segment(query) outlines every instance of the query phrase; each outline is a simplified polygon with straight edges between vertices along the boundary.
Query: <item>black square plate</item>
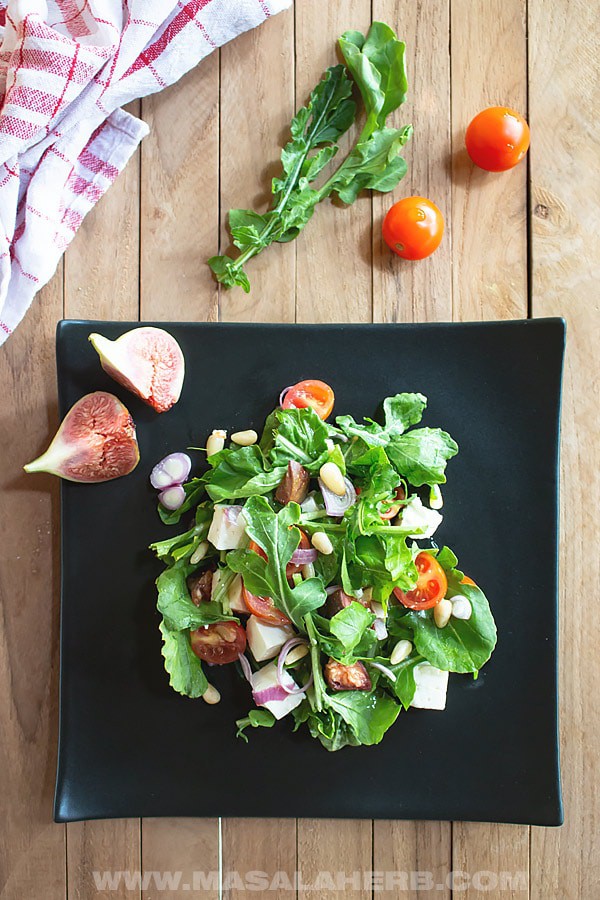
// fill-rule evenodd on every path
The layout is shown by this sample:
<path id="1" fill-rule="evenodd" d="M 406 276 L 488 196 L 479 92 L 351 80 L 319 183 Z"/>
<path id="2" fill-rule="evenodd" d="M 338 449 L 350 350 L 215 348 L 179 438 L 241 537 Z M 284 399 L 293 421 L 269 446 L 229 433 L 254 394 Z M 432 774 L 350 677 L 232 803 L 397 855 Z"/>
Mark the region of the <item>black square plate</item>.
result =
<path id="1" fill-rule="evenodd" d="M 113 339 L 137 323 L 61 322 L 58 327 L 57 350 L 61 415 L 86 392 L 103 389 L 119 395 L 136 420 L 142 461 L 130 477 L 94 486 L 62 483 L 62 602 L 60 736 L 55 812 L 56 821 L 111 817 L 168 816 L 347 817 L 475 820 L 556 825 L 562 821 L 557 732 L 557 519 L 558 443 L 564 324 L 560 319 L 530 321 L 460 324 L 302 326 L 298 325 L 167 324 L 183 348 L 187 371 L 182 397 L 173 410 L 159 416 L 111 380 L 101 369 L 87 335 L 94 329 Z M 377 747 L 347 748 L 332 754 L 304 733 L 293 734 L 289 722 L 251 732 L 249 745 L 235 738 L 235 719 L 247 714 L 250 694 L 231 666 L 213 672 L 224 699 L 217 707 L 181 697 L 170 690 L 163 668 L 153 582 L 161 568 L 146 548 L 150 542 L 176 532 L 160 524 L 148 478 L 152 465 L 170 451 L 201 445 L 214 427 L 260 430 L 282 387 L 308 377 L 319 377 L 334 386 L 337 412 L 373 416 L 384 397 L 402 391 L 420 391 L 430 399 L 424 423 L 445 428 L 457 440 L 461 453 L 449 463 L 441 539 L 456 551 L 462 567 L 486 590 L 498 625 L 498 647 L 477 681 L 465 675 L 451 675 L 446 712 L 412 710 L 402 715 Z M 211 759 L 209 778 L 202 761 Z M 430 764 L 443 756 L 444 766 Z"/>

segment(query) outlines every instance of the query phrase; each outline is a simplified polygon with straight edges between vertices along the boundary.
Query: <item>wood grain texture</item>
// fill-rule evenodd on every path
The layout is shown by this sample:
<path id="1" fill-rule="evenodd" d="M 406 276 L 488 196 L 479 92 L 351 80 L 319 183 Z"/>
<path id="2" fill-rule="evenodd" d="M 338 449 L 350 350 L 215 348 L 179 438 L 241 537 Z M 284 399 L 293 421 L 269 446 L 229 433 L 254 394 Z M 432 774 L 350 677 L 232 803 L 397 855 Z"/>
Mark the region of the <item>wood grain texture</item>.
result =
<path id="1" fill-rule="evenodd" d="M 64 275 L 64 294 L 65 314 L 67 318 L 117 319 L 134 320 L 138 318 L 139 298 L 139 219 L 140 197 L 139 185 L 140 155 L 138 151 L 110 190 L 86 218 L 65 256 Z M 116 891 L 97 892 L 93 872 L 138 870 L 140 866 L 140 824 L 139 819 L 72 823 L 67 825 L 67 900 L 87 900 L 104 894 L 119 900 L 133 900 L 140 891 L 128 890 L 123 883 Z M 128 107 L 133 114 L 139 115 L 139 102 Z"/>
<path id="2" fill-rule="evenodd" d="M 407 101 L 394 116 L 398 125 L 409 122 L 414 125 L 414 135 L 405 152 L 409 171 L 391 196 L 373 194 L 373 298 L 374 320 L 384 322 L 447 321 L 452 319 L 452 233 L 450 165 L 450 114 L 449 1 L 439 0 L 405 4 L 398 0 L 374 0 L 373 18 L 394 24 L 398 35 L 407 44 L 406 61 L 409 86 Z M 382 897 L 391 900 L 399 895 L 413 898 L 433 896 L 443 899 L 451 895 L 446 881 L 452 865 L 451 824 L 446 822 L 376 822 L 374 826 L 374 871 L 383 873 Z M 431 258 L 416 262 L 403 261 L 388 249 L 381 236 L 381 226 L 385 213 L 396 200 L 413 194 L 431 198 L 442 210 L 446 222 L 443 243 Z"/>
<path id="3" fill-rule="evenodd" d="M 218 292 L 205 259 L 214 252 L 213 241 L 218 232 L 219 110 L 219 59 L 216 51 L 174 86 L 142 101 L 142 112 L 152 131 L 142 144 L 141 172 L 140 273 L 140 319 L 145 320 L 216 320 L 218 313 Z M 181 883 L 194 883 L 187 880 L 193 871 L 211 873 L 218 863 L 218 820 L 197 818 L 181 821 L 174 819 L 143 819 L 141 833 L 141 871 L 181 873 Z M 177 894 L 179 888 L 167 886 L 159 895 L 169 899 Z M 155 882 L 142 892 L 145 900 L 155 896 L 157 886 Z M 215 896 L 209 886 L 204 896 Z"/>
<path id="4" fill-rule="evenodd" d="M 45 450 L 58 425 L 54 344 L 55 325 L 63 310 L 62 266 L 52 282 L 44 288 L 16 332 L 0 350 L 0 382 L 3 394 L 0 417 L 0 616 L 0 791 L 2 810 L 0 829 L 0 897 L 4 900 L 22 900 L 26 897 L 64 898 L 65 891 L 65 828 L 51 823 L 56 761 L 58 701 L 59 558 L 58 480 L 46 475 L 27 476 L 21 467 Z"/>
<path id="5" fill-rule="evenodd" d="M 563 900 L 589 900 L 600 896 L 600 709 L 599 622 L 596 616 L 580 617 L 572 599 L 585 594 L 600 574 L 599 553 L 590 551 L 588 536 L 597 532 L 600 485 L 598 402 L 600 398 L 598 287 L 600 280 L 600 191 L 599 187 L 600 131 L 597 106 L 600 100 L 600 35 L 597 6 L 581 1 L 558 0 L 551 5 L 529 0 L 530 60 L 530 121 L 532 130 L 531 165 L 532 309 L 534 316 L 561 315 L 567 319 L 567 344 L 562 423 L 560 599 L 560 687 L 562 766 L 566 824 L 560 829 L 533 828 L 531 838 L 531 898 L 559 897 Z"/>
<path id="6" fill-rule="evenodd" d="M 451 11 L 452 176 L 453 307 L 455 320 L 467 320 L 526 317 L 527 313 L 527 170 L 524 164 L 507 173 L 493 174 L 484 172 L 471 164 L 464 148 L 464 135 L 468 123 L 477 112 L 489 105 L 508 105 L 526 113 L 527 87 L 525 0 L 452 0 Z M 527 880 L 529 865 L 529 828 L 454 822 L 453 831 L 453 869 L 472 874 L 487 870 L 524 873 Z M 480 892 L 474 883 L 462 892 L 466 900 L 480 896 Z M 490 898 L 507 896 L 498 886 L 486 892 Z"/>
<path id="7" fill-rule="evenodd" d="M 295 111 L 294 90 L 294 19 L 292 9 L 274 18 L 259 29 L 245 34 L 221 50 L 221 252 L 230 251 L 231 245 L 226 225 L 229 208 L 241 207 L 264 211 L 269 205 L 271 179 L 281 169 L 278 161 L 280 146 L 289 139 L 289 123 Z M 224 887 L 224 896 L 231 900 L 245 895 L 234 873 L 243 881 L 248 871 L 268 872 L 270 884 L 276 872 L 283 872 L 292 879 L 296 868 L 296 820 L 225 819 L 222 824 Z M 264 254 L 250 261 L 247 270 L 251 285 L 251 294 L 246 294 L 239 288 L 221 289 L 219 311 L 221 321 L 246 321 L 293 322 L 295 315 L 295 244 L 273 244 Z M 278 888 L 276 881 L 268 894 L 276 900 L 290 896 L 283 881 Z"/>
<path id="8" fill-rule="evenodd" d="M 157 879 L 141 892 L 143 900 L 178 900 L 184 890 L 194 897 L 201 897 L 205 900 L 219 900 L 219 853 L 218 830 L 215 819 L 143 819 L 143 869 L 147 877 L 150 872 L 158 872 L 163 884 L 159 891 Z"/>

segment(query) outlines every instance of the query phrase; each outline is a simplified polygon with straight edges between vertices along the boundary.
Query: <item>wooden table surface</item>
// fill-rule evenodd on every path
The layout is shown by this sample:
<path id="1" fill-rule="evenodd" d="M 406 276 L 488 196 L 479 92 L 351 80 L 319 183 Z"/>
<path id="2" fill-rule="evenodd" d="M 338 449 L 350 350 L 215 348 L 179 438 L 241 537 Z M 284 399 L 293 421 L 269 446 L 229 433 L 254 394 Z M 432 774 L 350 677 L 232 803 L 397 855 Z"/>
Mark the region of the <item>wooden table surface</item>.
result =
<path id="1" fill-rule="evenodd" d="M 373 894 L 384 897 L 451 896 L 450 871 L 460 871 L 454 891 L 466 897 L 596 898 L 600 896 L 600 693 L 597 520 L 600 453 L 598 440 L 599 358 L 598 282 L 600 277 L 598 6 L 581 0 L 334 0 L 297 0 L 296 6 L 212 55 L 177 85 L 133 107 L 150 124 L 150 134 L 122 176 L 83 225 L 59 269 L 1 353 L 0 474 L 4 489 L 0 509 L 0 805 L 0 897 L 4 900 L 178 897 L 194 872 L 281 872 L 311 880 L 320 871 L 345 872 L 350 882 L 297 891 L 301 897 L 370 899 L 373 889 L 351 873 L 405 872 L 409 881 Z M 474 320 L 561 315 L 569 322 L 563 417 L 561 571 L 561 737 L 566 820 L 562 829 L 441 822 L 282 820 L 126 820 L 56 825 L 51 821 L 57 738 L 59 561 L 58 482 L 50 477 L 25 477 L 19 467 L 42 451 L 57 425 L 54 330 L 59 318 L 332 322 Z M 413 121 L 416 135 L 407 149 L 409 173 L 394 195 L 425 194 L 436 201 L 446 216 L 444 244 L 430 260 L 412 265 L 393 258 L 381 244 L 381 219 L 392 198 L 367 195 L 346 211 L 325 203 L 296 243 L 273 247 L 250 265 L 253 293 L 218 291 L 204 262 L 221 241 L 226 247 L 225 214 L 230 206 L 262 205 L 291 113 L 334 58 L 334 40 L 347 28 L 367 29 L 372 16 L 390 23 L 406 41 L 411 95 L 396 121 Z M 467 123 L 479 109 L 499 102 L 526 112 L 534 135 L 527 163 L 504 175 L 475 171 L 465 157 L 463 138 Z M 97 890 L 93 872 L 183 872 L 181 886 L 117 882 L 116 890 Z M 220 886 L 207 875 L 188 896 L 218 897 Z M 281 875 L 271 889 L 254 895 L 289 898 L 296 893 Z M 247 894 L 232 874 L 221 895 L 232 898 Z M 219 775 L 243 788 L 245 772 Z M 444 765 L 443 748 L 432 748 L 432 765 Z"/>

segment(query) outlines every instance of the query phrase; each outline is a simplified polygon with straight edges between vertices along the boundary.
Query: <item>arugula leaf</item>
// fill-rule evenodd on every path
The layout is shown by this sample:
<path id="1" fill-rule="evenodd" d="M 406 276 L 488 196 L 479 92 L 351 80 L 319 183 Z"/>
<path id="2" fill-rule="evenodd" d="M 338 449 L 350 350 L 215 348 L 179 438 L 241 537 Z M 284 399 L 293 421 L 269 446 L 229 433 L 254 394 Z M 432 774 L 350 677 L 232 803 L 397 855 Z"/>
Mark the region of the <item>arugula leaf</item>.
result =
<path id="1" fill-rule="evenodd" d="M 416 689 L 416 684 L 414 676 L 414 669 L 419 663 L 423 661 L 423 657 L 414 654 L 395 666 L 390 665 L 389 660 L 385 663 L 396 675 L 396 680 L 392 687 L 396 696 L 400 701 L 405 710 L 409 708 L 413 700 Z"/>
<path id="2" fill-rule="evenodd" d="M 203 477 L 207 492 L 214 502 L 244 498 L 267 493 L 273 490 L 278 486 L 285 474 L 287 465 L 271 468 L 267 463 L 259 447 L 253 445 L 236 449 L 225 449 L 209 458 L 209 462 L 212 467 Z"/>
<path id="3" fill-rule="evenodd" d="M 273 445 L 269 453 L 269 458 L 273 465 L 285 467 L 290 459 L 300 463 L 312 474 L 316 474 L 328 457 L 327 441 L 329 429 L 312 408 L 275 410 L 274 418 L 277 424 L 273 431 Z"/>
<path id="4" fill-rule="evenodd" d="M 343 720 L 351 729 L 358 740 L 361 744 L 370 745 L 379 743 L 388 729 L 395 721 L 400 711 L 399 705 L 386 694 L 378 691 L 367 692 L 357 691 L 343 691 L 327 696 L 327 703 Z"/>
<path id="5" fill-rule="evenodd" d="M 391 501 L 397 488 L 401 484 L 401 479 L 389 460 L 385 451 L 382 447 L 373 447 L 352 463 L 351 474 L 358 479 L 361 488 L 361 492 L 357 502 L 346 514 L 349 537 L 353 538 L 360 534 L 369 534 L 374 527 L 381 527 L 380 504 L 385 501 Z"/>
<path id="6" fill-rule="evenodd" d="M 386 192 L 392 190 L 406 172 L 406 163 L 399 153 L 412 134 L 412 126 L 397 129 L 386 127 L 386 118 L 405 100 L 407 85 L 404 59 L 405 47 L 386 24 L 374 22 L 366 37 L 358 32 L 347 32 L 340 38 L 340 47 L 348 67 L 360 91 L 367 113 L 366 123 L 354 147 L 329 178 L 317 189 L 311 186 L 320 173 L 331 163 L 338 151 L 338 141 L 355 120 L 356 106 L 351 98 L 352 82 L 344 65 L 329 67 L 311 94 L 308 105 L 301 108 L 291 122 L 291 139 L 281 152 L 282 174 L 272 180 L 272 208 L 263 215 L 247 210 L 231 210 L 230 225 L 233 242 L 242 251 L 236 260 L 226 256 L 213 256 L 208 262 L 218 281 L 229 287 L 239 284 L 246 292 L 251 288 L 243 267 L 246 262 L 274 241 L 286 242 L 294 239 L 310 220 L 318 203 L 335 192 L 345 203 L 352 203 L 363 188 Z"/>
<path id="7" fill-rule="evenodd" d="M 248 589 L 258 596 L 270 596 L 277 608 L 284 612 L 300 631 L 305 631 L 304 618 L 309 612 L 322 606 L 327 597 L 321 580 L 316 577 L 310 578 L 291 588 L 286 576 L 286 567 L 300 542 L 300 531 L 293 526 L 298 524 L 301 514 L 299 504 L 289 503 L 278 513 L 274 512 L 264 497 L 250 497 L 244 508 L 244 514 L 247 524 L 247 533 L 264 551 L 267 557 L 266 561 L 256 553 L 248 550 L 231 551 L 227 556 L 227 564 L 235 572 L 241 574 Z"/>
<path id="8" fill-rule="evenodd" d="M 447 461 L 458 453 L 458 446 L 450 435 L 438 428 L 422 428 L 412 430 L 394 439 L 387 448 L 388 457 L 398 472 L 416 487 L 446 482 L 445 472 Z"/>
<path id="9" fill-rule="evenodd" d="M 426 397 L 419 393 L 399 393 L 384 400 L 383 406 L 384 410 L 385 422 L 383 426 L 371 419 L 365 419 L 365 424 L 359 424 L 349 415 L 337 417 L 336 422 L 344 434 L 350 437 L 359 437 L 368 445 L 372 447 L 386 447 L 390 441 L 402 434 L 411 426 L 420 422 L 427 403 Z M 360 459 L 355 462 L 360 463 Z"/>
<path id="10" fill-rule="evenodd" d="M 177 564 L 166 570 L 157 578 L 156 583 L 158 590 L 157 608 L 165 618 L 167 626 L 171 631 L 179 631 L 187 629 L 196 629 L 203 625 L 226 620 L 240 621 L 237 618 L 224 613 L 220 604 L 214 601 L 204 602 L 198 607 L 191 601 L 186 581 L 187 576 L 190 572 L 191 568 L 181 563 Z"/>
<path id="11" fill-rule="evenodd" d="M 200 660 L 192 651 L 188 631 L 172 631 L 164 620 L 159 625 L 163 640 L 162 654 L 164 658 L 165 668 L 170 677 L 170 686 L 177 692 L 192 698 L 202 697 L 208 686 L 208 682 L 204 674 Z"/>
<path id="12" fill-rule="evenodd" d="M 332 617 L 329 624 L 330 630 L 339 640 L 342 646 L 347 653 L 353 650 L 358 644 L 366 631 L 374 621 L 375 616 L 361 604 L 353 601 L 349 606 L 341 610 Z"/>
<path id="13" fill-rule="evenodd" d="M 255 728 L 260 727 L 272 727 L 277 721 L 271 712 L 266 709 L 251 709 L 247 717 L 236 720 L 236 724 L 237 728 L 236 737 L 240 737 L 248 744 L 248 737 L 245 732 L 246 728 L 251 727 Z"/>
<path id="14" fill-rule="evenodd" d="M 182 547 L 186 547 L 189 545 L 194 546 L 194 539 L 197 531 L 193 528 L 188 531 L 162 541 L 152 543 L 149 547 L 156 555 L 160 559 L 168 562 L 174 551 Z"/>

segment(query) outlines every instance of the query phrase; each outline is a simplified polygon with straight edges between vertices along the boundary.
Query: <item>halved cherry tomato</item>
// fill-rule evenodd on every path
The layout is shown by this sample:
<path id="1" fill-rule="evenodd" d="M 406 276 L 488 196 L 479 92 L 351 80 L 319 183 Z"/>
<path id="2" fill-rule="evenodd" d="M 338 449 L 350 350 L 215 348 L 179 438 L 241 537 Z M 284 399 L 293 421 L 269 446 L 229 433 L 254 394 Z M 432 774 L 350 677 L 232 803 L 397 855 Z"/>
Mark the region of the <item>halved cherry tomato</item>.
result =
<path id="1" fill-rule="evenodd" d="M 292 579 L 294 574 L 301 573 L 302 567 L 289 562 L 286 567 L 286 577 L 290 580 Z M 311 544 L 309 538 L 304 532 L 300 530 L 300 541 L 297 549 L 311 549 Z M 255 542 L 251 540 L 247 548 L 255 552 L 264 559 L 267 560 L 267 556 L 263 549 Z"/>
<path id="2" fill-rule="evenodd" d="M 247 642 L 245 629 L 237 622 L 226 621 L 216 623 L 190 631 L 190 638 L 192 650 L 200 659 L 215 665 L 220 665 L 233 662 L 245 651 Z"/>
<path id="3" fill-rule="evenodd" d="M 383 223 L 383 238 L 393 252 L 406 260 L 418 260 L 426 258 L 434 252 L 441 242 L 444 230 L 444 220 L 441 212 L 435 204 L 426 198 L 416 196 L 405 198 L 397 202 L 388 210 Z"/>
<path id="4" fill-rule="evenodd" d="M 393 519 L 399 513 L 400 509 L 400 504 L 394 503 L 385 508 L 380 512 L 380 516 L 384 521 Z"/>
<path id="5" fill-rule="evenodd" d="M 491 107 L 485 109 L 475 116 L 468 126 L 465 137 L 466 149 L 472 161 L 478 166 L 486 171 L 497 172 L 508 170 L 518 164 L 525 155 L 529 147 L 530 133 L 527 121 L 517 112 L 507 107 Z"/>
<path id="6" fill-rule="evenodd" d="M 289 624 L 290 622 L 287 616 L 276 608 L 271 597 L 260 597 L 253 594 L 243 584 L 243 599 L 250 612 L 268 624 L 276 625 Z"/>
<path id="7" fill-rule="evenodd" d="M 444 598 L 447 590 L 447 579 L 443 568 L 431 554 L 424 551 L 417 555 L 415 562 L 418 573 L 418 579 L 416 588 L 406 593 L 395 587 L 393 592 L 402 605 L 413 610 L 422 610 L 434 607 Z"/>
<path id="8" fill-rule="evenodd" d="M 461 583 L 477 587 L 476 583 L 467 575 L 464 575 L 463 579 L 462 579 Z"/>
<path id="9" fill-rule="evenodd" d="M 330 386 L 320 380 L 306 380 L 298 383 L 288 389 L 284 396 L 282 404 L 283 409 L 312 407 L 323 421 L 330 415 L 334 404 L 334 392 Z"/>

